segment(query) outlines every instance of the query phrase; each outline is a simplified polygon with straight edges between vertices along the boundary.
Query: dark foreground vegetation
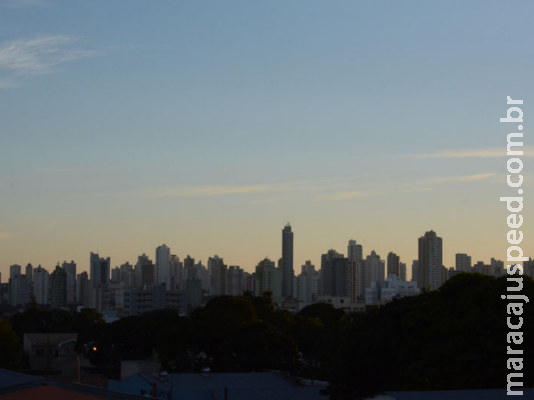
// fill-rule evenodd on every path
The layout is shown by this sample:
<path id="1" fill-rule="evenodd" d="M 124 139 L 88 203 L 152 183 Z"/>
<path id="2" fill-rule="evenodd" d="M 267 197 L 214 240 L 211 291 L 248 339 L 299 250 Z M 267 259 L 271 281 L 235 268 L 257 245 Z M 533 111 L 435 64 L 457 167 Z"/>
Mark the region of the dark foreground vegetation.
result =
<path id="1" fill-rule="evenodd" d="M 501 294 L 506 294 L 506 278 L 497 279 L 476 274 L 462 274 L 451 279 L 437 291 L 395 301 L 383 307 L 369 310 L 365 313 L 348 315 L 325 304 L 317 304 L 307 307 L 297 314 L 275 310 L 269 295 L 257 298 L 250 295 L 214 298 L 203 308 L 197 310 L 189 317 L 180 317 L 176 312 L 168 310 L 123 319 L 111 324 L 105 324 L 97 313 L 89 309 L 75 315 L 59 310 L 41 310 L 37 307 L 13 316 L 9 321 L 0 319 L 0 368 L 25 369 L 21 343 L 23 332 L 79 332 L 78 350 L 84 353 L 97 365 L 116 377 L 121 360 L 151 358 L 156 355 L 167 372 L 193 372 L 208 367 L 215 372 L 239 372 L 272 369 L 286 370 L 295 375 L 330 381 L 329 394 L 336 399 L 355 399 L 385 390 L 428 390 L 501 388 L 506 386 L 507 339 L 506 300 L 501 299 Z M 534 366 L 534 283 L 526 277 L 522 293 L 530 298 L 523 311 L 524 343 L 513 347 L 523 350 L 524 366 L 524 386 L 533 386 Z"/>

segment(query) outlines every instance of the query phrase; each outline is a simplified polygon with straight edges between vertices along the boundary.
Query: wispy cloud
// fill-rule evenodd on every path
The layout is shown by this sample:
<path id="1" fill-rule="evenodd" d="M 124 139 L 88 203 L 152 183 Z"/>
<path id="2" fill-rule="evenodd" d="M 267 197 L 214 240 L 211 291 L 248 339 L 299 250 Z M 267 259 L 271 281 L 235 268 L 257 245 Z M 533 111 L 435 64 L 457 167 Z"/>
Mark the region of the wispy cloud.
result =
<path id="1" fill-rule="evenodd" d="M 259 184 L 257 185 L 206 185 L 179 187 L 172 187 L 156 188 L 147 193 L 148 197 L 209 197 L 225 195 L 253 194 L 258 193 L 268 193 L 286 191 L 291 190 L 289 184 Z"/>
<path id="2" fill-rule="evenodd" d="M 373 196 L 381 194 L 379 192 L 375 192 L 355 191 L 345 191 L 343 192 L 339 192 L 329 196 L 327 196 L 328 201 L 329 200 L 348 200 L 364 198 Z"/>
<path id="3" fill-rule="evenodd" d="M 346 188 L 354 187 L 353 183 L 336 179 L 324 179 L 322 180 L 307 180 L 291 182 L 233 185 L 220 184 L 214 185 L 206 185 L 184 186 L 152 188 L 142 192 L 141 196 L 151 198 L 158 198 L 175 197 L 179 198 L 196 197 L 213 197 L 229 195 L 262 195 L 269 196 L 264 200 L 269 202 L 278 201 L 281 194 L 286 194 L 305 193 L 316 196 L 323 196 L 328 193 L 333 195 L 326 197 L 330 199 L 345 199 L 371 196 L 371 193 L 360 191 L 347 191 Z"/>
<path id="4" fill-rule="evenodd" d="M 484 158 L 507 157 L 506 143 L 504 143 L 503 147 L 465 150 L 446 150 L 438 152 L 422 154 L 414 154 L 403 156 L 409 158 L 479 158 Z M 522 157 L 534 157 L 534 146 L 524 146 L 522 149 L 524 153 Z M 514 148 L 514 150 L 520 150 L 520 148 Z"/>
<path id="5" fill-rule="evenodd" d="M 471 182 L 489 179 L 497 175 L 498 174 L 492 173 L 481 173 L 477 174 L 458 176 L 440 177 L 432 178 L 429 182 L 435 183 L 458 182 L 460 183 L 465 182 Z"/>
<path id="6" fill-rule="evenodd" d="M 20 79 L 30 77 L 48 74 L 57 72 L 59 66 L 66 63 L 85 58 L 95 57 L 101 55 L 97 51 L 75 47 L 76 40 L 70 37 L 63 35 L 54 35 L 52 36 L 42 36 L 29 39 L 22 39 L 0 44 L 0 83 L 3 82 L 3 86 L 16 86 Z"/>
<path id="7" fill-rule="evenodd" d="M 9 239 L 13 237 L 13 234 L 12 234 L 8 232 L 0 232 L 0 240 L 5 240 Z"/>

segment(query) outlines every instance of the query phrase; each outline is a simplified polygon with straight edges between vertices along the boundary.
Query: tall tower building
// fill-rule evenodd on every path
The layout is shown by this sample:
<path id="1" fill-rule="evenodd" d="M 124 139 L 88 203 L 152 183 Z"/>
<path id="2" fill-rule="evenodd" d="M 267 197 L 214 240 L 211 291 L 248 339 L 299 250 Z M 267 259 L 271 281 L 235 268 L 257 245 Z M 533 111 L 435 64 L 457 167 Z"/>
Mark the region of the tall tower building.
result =
<path id="1" fill-rule="evenodd" d="M 326 254 L 322 254 L 321 259 L 321 296 L 344 297 L 350 297 L 350 272 L 348 259 L 334 250 L 329 250 Z"/>
<path id="2" fill-rule="evenodd" d="M 48 271 L 43 268 L 39 265 L 36 269 L 33 270 L 34 283 L 33 287 L 35 299 L 36 303 L 40 305 L 48 305 L 49 274 Z"/>
<path id="3" fill-rule="evenodd" d="M 66 300 L 67 304 L 74 304 L 76 301 L 76 264 L 72 259 L 70 263 L 63 262 L 62 267 L 66 274 L 67 295 Z"/>
<path id="4" fill-rule="evenodd" d="M 10 266 L 10 273 L 9 278 L 11 279 L 15 277 L 17 275 L 21 275 L 21 266 L 17 264 L 15 264 Z"/>
<path id="5" fill-rule="evenodd" d="M 387 277 L 394 275 L 400 278 L 401 277 L 400 268 L 400 257 L 394 253 L 390 252 L 387 257 Z"/>
<path id="6" fill-rule="evenodd" d="M 455 265 L 456 271 L 463 272 L 471 272 L 472 268 L 472 263 L 471 256 L 468 255 L 464 253 L 457 253 L 455 256 Z"/>
<path id="7" fill-rule="evenodd" d="M 430 231 L 418 239 L 418 249 L 419 259 L 417 271 L 418 275 L 417 279 L 418 287 L 422 289 L 426 289 L 435 290 L 440 287 L 443 282 L 442 275 L 442 238 L 437 236 L 434 231 Z"/>
<path id="8" fill-rule="evenodd" d="M 377 253 L 373 250 L 370 255 L 367 256 L 365 262 L 365 289 L 371 288 L 371 281 L 381 282 L 385 280 L 385 267 L 384 262 Z"/>
<path id="9" fill-rule="evenodd" d="M 208 260 L 209 286 L 211 296 L 222 296 L 226 294 L 226 279 L 227 267 L 224 263 L 223 259 L 216 255 L 214 257 L 210 257 Z"/>
<path id="10" fill-rule="evenodd" d="M 154 282 L 155 273 L 154 272 L 154 265 L 146 254 L 142 254 L 141 256 L 138 256 L 138 261 L 136 269 L 138 276 L 138 281 L 140 285 L 140 288 L 149 288 L 153 286 Z"/>
<path id="11" fill-rule="evenodd" d="M 156 281 L 158 285 L 164 284 L 167 290 L 171 290 L 170 267 L 170 248 L 164 244 L 157 247 L 156 250 Z"/>
<path id="12" fill-rule="evenodd" d="M 31 284 L 33 281 L 33 267 L 31 263 L 28 263 L 25 268 L 25 274 L 29 282 L 31 286 Z"/>
<path id="13" fill-rule="evenodd" d="M 88 275 L 86 271 L 85 271 L 77 275 L 76 296 L 77 303 L 85 306 L 89 306 L 89 288 L 90 290 Z"/>
<path id="14" fill-rule="evenodd" d="M 110 258 L 104 259 L 105 258 L 100 258 L 98 254 L 90 252 L 90 275 L 91 287 L 95 288 L 105 286 L 107 286 L 110 278 Z"/>
<path id="15" fill-rule="evenodd" d="M 293 297 L 293 282 L 294 278 L 293 259 L 293 233 L 289 223 L 282 229 L 282 297 Z"/>
<path id="16" fill-rule="evenodd" d="M 261 296 L 266 292 L 270 291 L 273 297 L 273 301 L 277 303 L 281 301 L 282 278 L 280 269 L 276 267 L 274 262 L 266 258 L 264 260 L 260 261 L 256 267 L 254 276 L 255 282 L 254 291 L 255 289 L 255 296 Z"/>
<path id="17" fill-rule="evenodd" d="M 67 292 L 67 273 L 58 265 L 53 272 L 49 275 L 50 289 L 50 303 L 52 308 L 58 308 L 66 306 Z"/>
<path id="18" fill-rule="evenodd" d="M 361 245 L 357 244 L 355 240 L 349 240 L 347 250 L 350 275 L 350 296 L 352 302 L 357 302 L 358 298 L 362 298 L 365 291 L 364 283 L 365 279 L 365 275 L 363 259 L 363 249 Z"/>

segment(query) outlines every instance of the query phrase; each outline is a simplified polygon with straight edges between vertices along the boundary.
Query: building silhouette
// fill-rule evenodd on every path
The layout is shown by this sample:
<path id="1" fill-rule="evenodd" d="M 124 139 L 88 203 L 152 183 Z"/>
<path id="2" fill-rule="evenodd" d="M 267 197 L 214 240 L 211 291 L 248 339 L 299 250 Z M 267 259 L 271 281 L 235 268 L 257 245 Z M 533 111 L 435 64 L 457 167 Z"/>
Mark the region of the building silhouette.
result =
<path id="1" fill-rule="evenodd" d="M 418 253 L 419 255 L 417 271 L 417 281 L 419 289 L 424 289 L 435 290 L 440 287 L 443 282 L 442 249 L 442 238 L 437 236 L 433 230 L 426 232 L 423 236 L 418 239 Z"/>
<path id="2" fill-rule="evenodd" d="M 293 297 L 293 282 L 294 278 L 293 259 L 293 233 L 290 225 L 288 222 L 282 231 L 282 297 Z"/>

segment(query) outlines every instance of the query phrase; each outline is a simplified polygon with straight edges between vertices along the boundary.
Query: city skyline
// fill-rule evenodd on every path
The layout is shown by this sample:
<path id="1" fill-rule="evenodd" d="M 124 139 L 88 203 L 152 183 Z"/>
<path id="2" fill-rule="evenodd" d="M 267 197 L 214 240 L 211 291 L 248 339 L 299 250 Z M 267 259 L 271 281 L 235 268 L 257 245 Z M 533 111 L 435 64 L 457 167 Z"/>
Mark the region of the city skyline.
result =
<path id="1" fill-rule="evenodd" d="M 215 254 L 249 271 L 266 256 L 276 261 L 280 258 L 280 227 L 289 220 L 295 232 L 293 262 L 295 272 L 309 258 L 315 265 L 329 248 L 344 252 L 350 238 L 363 245 L 365 256 L 373 250 L 383 257 L 393 251 L 408 266 L 418 255 L 417 238 L 431 228 L 443 238 L 443 263 L 452 267 L 456 253 L 468 253 L 473 260 L 506 259 L 507 212 L 498 198 L 517 194 L 506 185 L 506 136 L 511 129 L 498 121 L 506 115 L 506 96 L 524 100 L 524 235 L 523 250 L 527 256 L 533 256 L 534 219 L 532 161 L 534 146 L 528 124 L 534 87 L 529 49 L 534 9 L 532 2 L 451 2 L 436 4 L 422 1 L 392 2 L 336 2 L 336 6 L 322 1 L 220 2 L 159 1 L 157 5 L 139 0 L 124 2 L 93 1 L 75 5 L 60 0 L 0 1 L 0 273 L 5 277 L 11 264 L 40 264 L 51 269 L 58 261 L 73 260 L 87 270 L 91 251 L 111 258 L 114 265 L 133 261 L 164 242 L 182 259 L 188 254 L 205 262 Z"/>
<path id="2" fill-rule="evenodd" d="M 110 276 L 112 269 L 131 262 L 135 265 L 143 258 L 150 262 L 154 269 L 154 283 L 169 283 L 157 275 L 162 270 L 168 269 L 173 256 L 177 256 L 182 264 L 187 257 L 191 257 L 198 263 L 202 263 L 205 267 L 209 265 L 212 259 L 227 260 L 225 264 L 240 267 L 246 272 L 253 273 L 258 263 L 265 259 L 269 260 L 280 267 L 280 272 L 284 270 L 282 252 L 277 255 L 268 255 L 259 257 L 249 265 L 243 265 L 227 259 L 224 254 L 212 253 L 205 258 L 199 257 L 195 254 L 186 252 L 180 253 L 164 242 L 154 247 L 152 252 L 144 251 L 131 259 L 121 259 L 115 262 L 110 255 L 90 250 L 88 266 L 85 267 L 84 261 L 70 259 L 78 268 L 78 274 L 84 271 L 92 276 Z M 346 240 L 346 252 L 343 246 L 320 249 L 316 260 L 311 256 L 300 262 L 294 263 L 292 270 L 294 278 L 300 274 L 301 267 L 309 261 L 313 265 L 320 266 L 322 256 L 332 250 L 344 256 L 350 261 L 357 259 L 356 252 L 360 252 L 359 257 L 364 260 L 369 256 L 377 255 L 389 265 L 390 256 L 394 256 L 396 261 L 405 264 L 407 281 L 412 279 L 412 262 L 427 257 L 425 253 L 421 253 L 422 245 L 427 239 L 428 235 L 435 237 L 439 234 L 430 228 L 421 236 L 415 238 L 417 253 L 416 257 L 411 259 L 404 258 L 392 251 L 382 252 L 378 251 L 373 248 L 368 249 L 357 240 L 357 246 L 361 249 L 355 250 L 351 249 L 356 247 L 356 242 L 353 238 Z M 492 254 L 480 260 L 472 256 L 468 249 L 467 253 L 456 253 L 450 257 L 454 262 L 447 264 L 443 261 L 445 253 L 443 253 L 442 237 L 437 237 L 440 246 L 435 251 L 439 252 L 441 265 L 447 269 L 454 268 L 458 265 L 461 272 L 463 266 L 471 267 L 480 262 L 489 265 L 493 259 L 505 262 Z M 13 268 L 21 274 L 24 267 L 30 264 L 35 268 L 39 266 L 47 270 L 52 270 L 59 264 L 71 264 L 66 260 L 58 260 L 50 265 L 45 265 L 41 263 L 13 263 L 6 268 L 6 274 L 2 273 L 2 283 L 8 282 L 4 277 L 9 277 Z M 293 247 L 293 233 L 291 226 L 288 222 L 282 230 L 282 251 L 284 234 L 288 229 Z M 162 259 L 157 256 L 163 248 L 164 254 L 169 256 Z M 108 273 L 102 275 L 99 271 L 102 264 Z M 433 284 L 433 290 L 437 288 L 441 283 Z M 530 253 L 525 253 L 526 257 L 534 258 Z M 422 279 L 428 283 L 428 277 Z M 434 268 L 438 268 L 439 261 Z M 463 259 L 468 259 L 467 264 Z"/>

